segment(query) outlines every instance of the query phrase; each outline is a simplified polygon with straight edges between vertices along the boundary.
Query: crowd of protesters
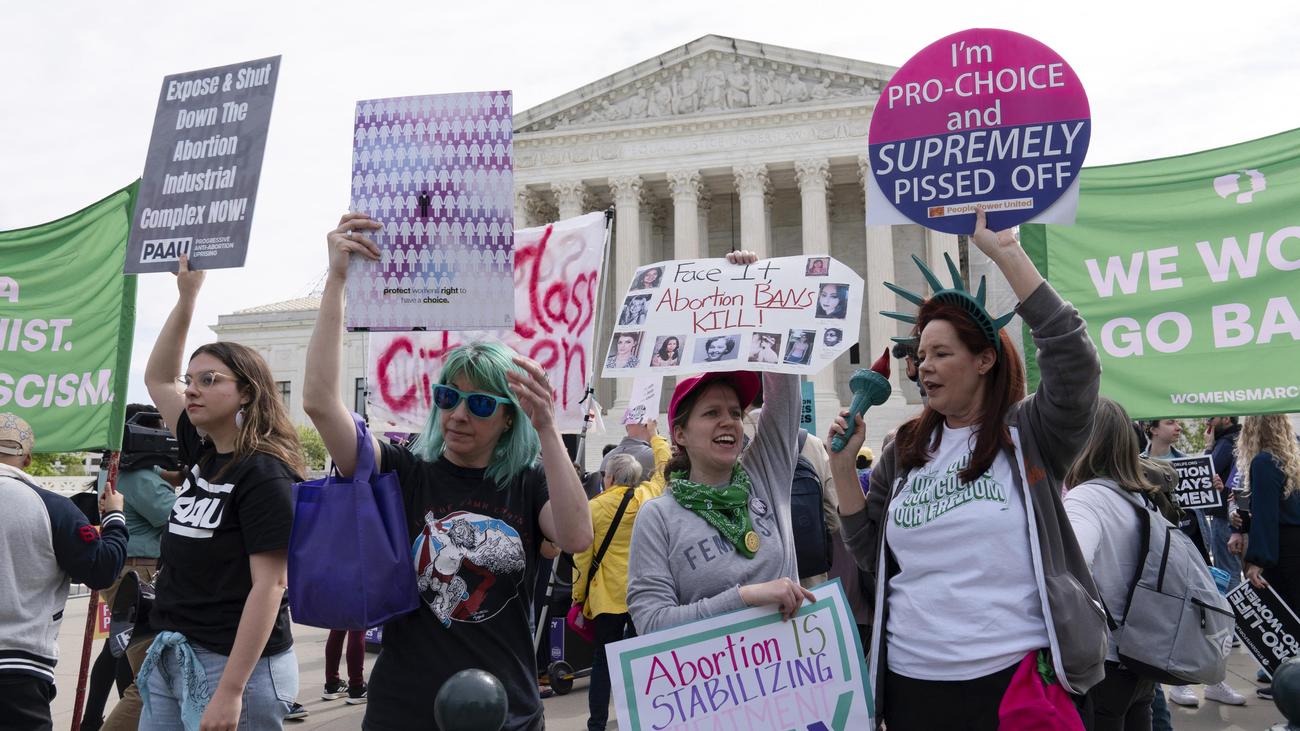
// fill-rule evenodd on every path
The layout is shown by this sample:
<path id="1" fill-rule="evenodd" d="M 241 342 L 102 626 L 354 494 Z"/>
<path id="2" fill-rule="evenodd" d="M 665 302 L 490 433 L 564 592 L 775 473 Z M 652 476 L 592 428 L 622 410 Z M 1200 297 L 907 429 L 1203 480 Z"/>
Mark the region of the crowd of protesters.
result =
<path id="1" fill-rule="evenodd" d="M 606 728 L 610 690 L 605 645 L 749 607 L 771 607 L 790 619 L 813 595 L 805 586 L 831 575 L 844 583 L 867 649 L 877 716 L 891 730 L 1009 728 L 1005 697 L 1025 673 L 1059 687 L 1060 728 L 1143 730 L 1168 726 L 1165 697 L 1184 706 L 1201 702 L 1192 685 L 1163 688 L 1121 660 L 1107 625 L 1127 613 L 1129 579 L 1143 557 L 1133 505 L 1172 519 L 1195 541 L 1206 563 L 1300 608 L 1300 447 L 1285 416 L 1214 417 L 1204 435 L 1224 508 L 1182 512 L 1169 500 L 1170 475 L 1158 462 L 1182 457 L 1183 425 L 1173 418 L 1134 423 L 1119 404 L 1099 396 L 1101 364 L 1082 317 L 1042 277 L 1013 234 L 986 229 L 982 211 L 971 239 L 1009 281 L 1037 349 L 1040 383 L 1032 393 L 1003 321 L 961 299 L 961 282 L 921 302 L 910 339 L 894 350 L 925 399 L 921 414 L 897 426 L 878 452 L 864 446 L 863 416 L 839 412 L 823 440 L 800 433 L 797 375 L 719 370 L 677 380 L 662 437 L 654 422 L 634 426 L 592 477 L 576 469 L 557 427 L 552 388 L 541 365 L 498 344 L 470 344 L 451 351 L 431 379 L 432 410 L 423 430 L 409 446 L 389 444 L 357 423 L 339 395 L 344 291 L 350 258 L 379 259 L 372 218 L 351 212 L 326 237 L 329 268 L 308 355 L 303 405 L 339 474 L 349 477 L 373 453 L 375 471 L 397 473 L 411 546 L 448 546 L 414 553 L 420 598 L 418 609 L 389 621 L 367 683 L 361 632 L 331 632 L 322 698 L 366 704 L 365 729 L 429 729 L 436 690 L 460 669 L 487 668 L 505 687 L 511 731 L 541 729 L 532 594 L 541 566 L 559 551 L 575 557 L 572 624 L 587 628 L 594 646 L 588 730 Z M 124 471 L 116 488 L 100 486 L 98 531 L 66 500 L 35 486 L 26 472 L 38 435 L 13 414 L 0 414 L 0 546 L 29 570 L 0 574 L 0 718 L 18 728 L 48 728 L 58 625 L 70 580 L 109 590 L 128 571 L 153 584 L 155 594 L 147 626 L 138 627 L 123 661 L 100 655 L 88 727 L 158 729 L 278 728 L 293 711 L 300 680 L 286 595 L 294 484 L 305 477 L 302 451 L 266 362 L 250 348 L 226 342 L 203 345 L 184 358 L 184 341 L 204 279 L 181 259 L 177 300 L 153 348 L 144 377 L 158 422 L 174 435 L 183 472 Z M 801 572 L 790 497 L 800 459 L 809 462 L 823 493 L 824 524 L 834 537 L 821 574 Z M 117 674 L 131 689 L 105 721 L 103 699 Z M 1204 687 L 1205 699 L 1241 705 L 1244 696 L 1222 682 Z M 466 560 L 492 578 L 469 588 L 456 572 Z M 832 292 L 819 302 L 819 317 L 845 306 Z M 753 264 L 754 253 L 732 252 L 731 264 Z M 825 447 L 838 436 L 848 443 L 838 452 Z M 347 681 L 338 673 L 346 645 Z M 942 499 L 967 489 L 971 500 Z"/>

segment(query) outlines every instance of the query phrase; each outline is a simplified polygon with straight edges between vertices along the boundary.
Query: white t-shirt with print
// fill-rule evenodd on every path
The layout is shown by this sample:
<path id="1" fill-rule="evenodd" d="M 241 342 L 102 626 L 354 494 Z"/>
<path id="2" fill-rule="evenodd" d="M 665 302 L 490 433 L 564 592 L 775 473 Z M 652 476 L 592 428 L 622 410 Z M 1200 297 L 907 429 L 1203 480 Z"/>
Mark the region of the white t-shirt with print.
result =
<path id="1" fill-rule="evenodd" d="M 887 544 L 901 568 L 889 581 L 886 635 L 889 670 L 913 679 L 946 681 L 969 680 L 1000 671 L 1020 661 L 1029 651 L 1049 646 L 1032 560 L 1026 510 L 1005 453 L 1000 452 L 989 471 L 971 483 L 961 483 L 958 474 L 969 462 L 976 438 L 973 429 L 944 427 L 940 447 L 928 464 L 913 471 L 902 491 L 891 502 L 885 532 Z"/>

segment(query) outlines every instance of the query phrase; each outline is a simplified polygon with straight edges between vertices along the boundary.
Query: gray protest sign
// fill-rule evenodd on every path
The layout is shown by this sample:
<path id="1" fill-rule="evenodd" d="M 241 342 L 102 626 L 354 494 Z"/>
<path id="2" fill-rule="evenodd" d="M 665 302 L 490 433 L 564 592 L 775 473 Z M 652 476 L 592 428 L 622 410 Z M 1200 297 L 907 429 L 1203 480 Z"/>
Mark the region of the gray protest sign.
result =
<path id="1" fill-rule="evenodd" d="M 128 273 L 176 271 L 181 254 L 189 255 L 191 268 L 204 269 L 241 267 L 244 263 L 281 57 L 276 57 L 168 76 L 163 81 L 144 172 L 133 217 L 124 270 Z"/>

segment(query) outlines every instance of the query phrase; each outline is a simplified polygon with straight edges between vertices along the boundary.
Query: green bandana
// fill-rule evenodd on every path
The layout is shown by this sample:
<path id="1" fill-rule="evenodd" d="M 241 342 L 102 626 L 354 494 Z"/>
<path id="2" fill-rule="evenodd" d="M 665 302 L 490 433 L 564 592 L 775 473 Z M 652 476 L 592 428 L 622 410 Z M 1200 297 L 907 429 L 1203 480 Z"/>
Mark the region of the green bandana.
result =
<path id="1" fill-rule="evenodd" d="M 751 482 L 745 471 L 738 462 L 733 468 L 730 484 L 722 487 L 714 487 L 690 481 L 684 472 L 677 472 L 670 476 L 669 488 L 675 500 L 683 507 L 694 512 L 719 531 L 721 535 L 734 545 L 739 553 L 747 558 L 753 559 L 758 547 L 757 534 L 753 532 L 749 507 Z"/>

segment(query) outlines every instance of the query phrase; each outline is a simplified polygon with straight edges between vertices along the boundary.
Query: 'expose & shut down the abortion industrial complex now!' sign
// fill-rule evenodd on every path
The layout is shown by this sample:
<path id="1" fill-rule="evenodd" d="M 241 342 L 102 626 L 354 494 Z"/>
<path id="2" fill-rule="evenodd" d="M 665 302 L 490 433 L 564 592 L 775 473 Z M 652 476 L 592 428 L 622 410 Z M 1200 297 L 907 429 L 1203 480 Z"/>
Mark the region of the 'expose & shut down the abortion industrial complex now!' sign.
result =
<path id="1" fill-rule="evenodd" d="M 167 76 L 163 81 L 123 270 L 128 273 L 176 271 L 180 255 L 188 255 L 192 269 L 235 268 L 244 264 L 280 63 L 279 55 L 255 61 Z"/>
<path id="2" fill-rule="evenodd" d="M 985 207 L 990 229 L 1001 230 L 1030 220 L 1072 224 L 1077 200 L 1077 180 L 1090 140 L 1090 114 L 1087 96 L 1077 75 L 1056 52 L 1033 38 L 1006 30 L 978 28 L 958 32 L 936 41 L 912 57 L 891 77 L 874 109 L 869 134 L 868 223 L 877 225 L 913 222 L 938 231 L 963 235 L 973 231 L 976 204 Z"/>
<path id="3" fill-rule="evenodd" d="M 864 281 L 847 266 L 828 256 L 808 255 L 766 259 L 751 265 L 733 265 L 722 259 L 660 261 L 637 270 L 626 294 L 611 309 L 615 316 L 614 330 L 604 358 L 603 377 L 612 378 L 747 369 L 811 375 L 821 370 L 858 341 Z"/>
<path id="4" fill-rule="evenodd" d="M 874 707 L 854 619 L 838 579 L 813 589 L 815 601 L 804 605 L 794 619 L 783 622 L 781 614 L 770 607 L 756 607 L 714 617 L 608 645 L 606 649 L 619 728 L 634 731 L 791 731 L 839 731 L 870 728 Z"/>

